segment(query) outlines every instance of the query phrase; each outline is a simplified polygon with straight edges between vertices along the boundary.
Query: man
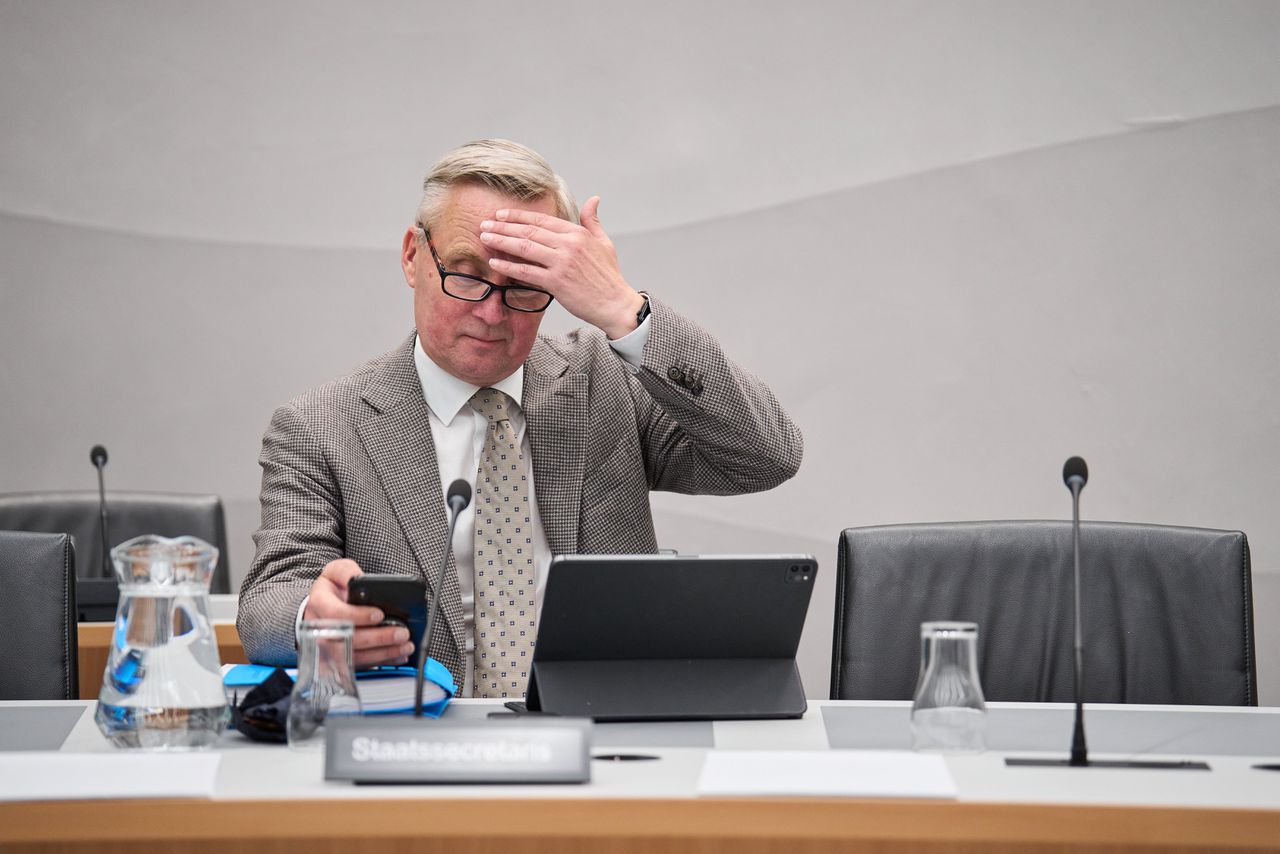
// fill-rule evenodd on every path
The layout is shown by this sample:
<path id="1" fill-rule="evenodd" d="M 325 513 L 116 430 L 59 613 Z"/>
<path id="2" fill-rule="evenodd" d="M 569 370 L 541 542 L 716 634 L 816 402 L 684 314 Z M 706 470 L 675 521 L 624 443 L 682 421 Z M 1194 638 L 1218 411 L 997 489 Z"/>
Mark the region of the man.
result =
<path id="1" fill-rule="evenodd" d="M 346 603 L 347 583 L 362 572 L 414 576 L 433 585 L 448 534 L 444 492 L 456 477 L 473 483 L 476 500 L 459 522 L 443 589 L 436 592 L 448 631 L 435 631 L 430 654 L 449 668 L 466 696 L 520 696 L 523 691 L 550 556 L 562 553 L 653 553 L 657 548 L 648 497 L 650 489 L 706 494 L 735 494 L 768 489 L 793 476 L 801 461 L 802 437 L 767 387 L 726 359 L 716 340 L 657 298 L 635 291 L 624 278 L 592 197 L 579 214 L 563 180 L 534 151 L 504 140 L 481 140 L 448 153 L 427 175 L 417 217 L 402 239 L 402 269 L 414 293 L 415 335 L 347 376 L 302 395 L 275 412 L 263 441 L 262 520 L 255 559 L 241 589 L 238 628 L 250 660 L 287 665 L 295 660 L 295 626 L 299 619 L 336 618 L 353 621 L 356 666 L 404 662 L 412 646 L 404 628 L 383 626 L 379 609 Z M 543 311 L 553 299 L 588 326 L 564 338 L 538 336 Z"/>

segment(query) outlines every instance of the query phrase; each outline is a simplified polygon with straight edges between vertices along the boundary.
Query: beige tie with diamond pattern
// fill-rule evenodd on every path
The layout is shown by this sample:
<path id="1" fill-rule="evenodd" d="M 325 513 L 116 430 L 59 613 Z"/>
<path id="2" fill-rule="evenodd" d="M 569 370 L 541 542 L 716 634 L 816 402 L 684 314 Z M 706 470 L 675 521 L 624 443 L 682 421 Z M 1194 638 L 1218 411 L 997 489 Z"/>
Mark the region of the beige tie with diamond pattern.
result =
<path id="1" fill-rule="evenodd" d="M 507 394 L 491 388 L 483 388 L 470 398 L 470 405 L 489 420 L 481 453 L 475 486 L 474 595 L 474 630 L 475 634 L 474 683 L 476 697 L 521 697 L 525 693 L 532 660 L 535 632 L 535 583 L 527 464 L 509 418 L 515 403 Z"/>

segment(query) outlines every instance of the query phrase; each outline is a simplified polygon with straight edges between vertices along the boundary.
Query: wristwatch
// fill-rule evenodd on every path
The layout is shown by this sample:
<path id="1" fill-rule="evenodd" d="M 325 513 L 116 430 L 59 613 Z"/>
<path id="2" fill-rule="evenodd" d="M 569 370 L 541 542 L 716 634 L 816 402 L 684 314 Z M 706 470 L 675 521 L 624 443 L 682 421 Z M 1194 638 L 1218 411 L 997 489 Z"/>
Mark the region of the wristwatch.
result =
<path id="1" fill-rule="evenodd" d="M 638 293 L 645 298 L 642 306 L 636 314 L 636 322 L 637 328 L 648 318 L 651 313 L 651 308 L 649 296 L 646 292 L 642 291 Z"/>

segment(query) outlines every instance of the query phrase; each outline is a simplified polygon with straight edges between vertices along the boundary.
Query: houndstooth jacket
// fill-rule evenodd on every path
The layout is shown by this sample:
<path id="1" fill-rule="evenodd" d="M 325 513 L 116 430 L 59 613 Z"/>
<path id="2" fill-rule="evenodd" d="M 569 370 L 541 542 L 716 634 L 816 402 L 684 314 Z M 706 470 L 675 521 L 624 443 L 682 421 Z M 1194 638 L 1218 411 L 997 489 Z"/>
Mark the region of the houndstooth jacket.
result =
<path id="1" fill-rule="evenodd" d="M 696 494 L 738 494 L 773 488 L 796 473 L 802 457 L 802 435 L 764 384 L 729 361 L 713 337 L 654 297 L 649 336 L 640 373 L 632 374 L 598 329 L 580 330 L 561 338 L 539 336 L 525 364 L 523 399 L 539 510 L 551 553 L 653 553 L 657 548 L 648 495 L 654 489 Z M 414 362 L 412 334 L 404 343 L 346 376 L 295 398 L 274 413 L 262 447 L 261 528 L 255 533 L 256 557 L 241 587 L 237 626 L 250 661 L 290 666 L 296 659 L 295 620 L 299 606 L 327 562 L 342 557 L 353 558 L 366 573 L 411 575 L 433 585 L 448 527 L 426 404 Z M 436 633 L 431 653 L 463 684 L 463 616 L 456 571 L 451 560 L 439 602 L 449 633 Z"/>

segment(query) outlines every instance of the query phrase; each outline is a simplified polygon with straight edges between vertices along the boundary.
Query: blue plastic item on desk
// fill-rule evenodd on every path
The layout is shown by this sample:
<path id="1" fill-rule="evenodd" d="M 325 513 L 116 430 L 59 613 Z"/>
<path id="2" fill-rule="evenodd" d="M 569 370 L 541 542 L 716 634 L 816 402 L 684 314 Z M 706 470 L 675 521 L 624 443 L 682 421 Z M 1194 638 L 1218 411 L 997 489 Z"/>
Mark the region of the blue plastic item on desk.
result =
<path id="1" fill-rule="evenodd" d="M 411 713 L 413 709 L 414 689 L 414 667 L 383 667 L 357 672 L 356 679 L 365 715 L 398 714 Z M 423 716 L 438 717 L 443 712 L 458 689 L 448 669 L 430 657 L 427 662 L 423 695 Z M 231 689 L 254 687 L 264 681 L 276 668 L 267 665 L 239 664 L 224 668 L 223 685 Z M 286 669 L 289 675 L 296 679 L 296 669 Z"/>

